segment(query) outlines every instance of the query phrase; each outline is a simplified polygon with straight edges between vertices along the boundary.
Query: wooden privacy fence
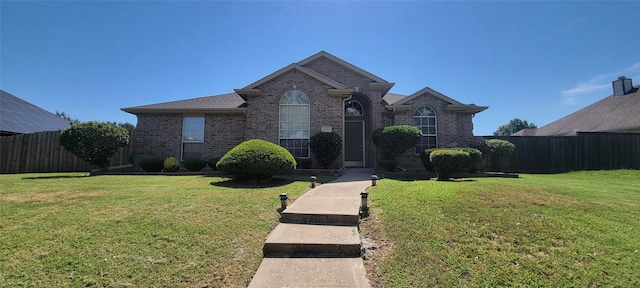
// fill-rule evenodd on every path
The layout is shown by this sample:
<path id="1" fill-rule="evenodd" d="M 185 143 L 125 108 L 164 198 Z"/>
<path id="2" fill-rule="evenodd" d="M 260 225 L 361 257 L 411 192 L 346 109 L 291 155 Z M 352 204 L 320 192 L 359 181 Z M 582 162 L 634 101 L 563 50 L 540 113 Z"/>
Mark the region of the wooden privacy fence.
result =
<path id="1" fill-rule="evenodd" d="M 511 142 L 516 146 L 513 154 L 500 160 L 491 161 L 489 171 L 498 171 L 528 173 L 553 173 L 580 170 L 640 169 L 640 133 L 606 133 L 579 133 L 575 136 L 509 136 L 503 137 L 493 136 L 484 138 L 491 139 L 503 139 Z"/>
<path id="2" fill-rule="evenodd" d="M 80 159 L 64 148 L 59 143 L 60 131 L 50 131 L 30 134 L 21 134 L 10 136 L 0 137 L 0 173 L 21 173 L 44 172 L 66 172 L 89 171 L 96 167 Z M 129 164 L 129 155 L 133 149 L 133 132 L 132 139 L 129 145 L 120 148 L 111 158 L 110 166 L 116 166 Z"/>

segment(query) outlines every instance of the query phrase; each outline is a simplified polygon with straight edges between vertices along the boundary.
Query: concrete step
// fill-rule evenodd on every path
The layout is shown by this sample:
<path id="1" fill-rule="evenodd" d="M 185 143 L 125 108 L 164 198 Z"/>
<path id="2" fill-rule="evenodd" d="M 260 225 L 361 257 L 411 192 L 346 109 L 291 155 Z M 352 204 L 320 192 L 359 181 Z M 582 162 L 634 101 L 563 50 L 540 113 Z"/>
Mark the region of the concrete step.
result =
<path id="1" fill-rule="evenodd" d="M 360 287 L 365 288 L 370 286 L 367 279 L 363 263 L 361 258 L 264 258 L 258 270 L 254 276 L 248 287 L 253 288 L 308 287 Z"/>
<path id="2" fill-rule="evenodd" d="M 271 232 L 267 238 L 263 247 L 263 252 L 265 257 L 302 257 L 306 256 L 315 257 L 359 257 L 361 254 L 361 244 L 358 232 L 357 227 L 353 226 L 339 226 L 319 225 L 297 224 L 281 223 Z"/>
<path id="3" fill-rule="evenodd" d="M 305 194 L 299 198 L 283 211 L 281 215 L 280 221 L 284 223 L 326 224 L 331 225 L 358 225 L 360 217 L 360 204 L 361 200 L 359 196 L 341 197 L 325 197 Z"/>

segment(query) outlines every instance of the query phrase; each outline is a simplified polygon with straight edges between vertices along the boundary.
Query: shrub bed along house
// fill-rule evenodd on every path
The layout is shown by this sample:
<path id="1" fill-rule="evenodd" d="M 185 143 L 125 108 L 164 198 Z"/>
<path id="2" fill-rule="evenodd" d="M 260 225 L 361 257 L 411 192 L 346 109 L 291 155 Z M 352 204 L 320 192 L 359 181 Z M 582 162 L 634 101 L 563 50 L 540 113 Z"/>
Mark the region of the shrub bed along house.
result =
<path id="1" fill-rule="evenodd" d="M 183 162 L 183 166 L 187 169 L 192 172 L 197 172 L 202 170 L 207 164 L 207 162 L 201 159 L 189 158 L 191 159 L 185 159 Z"/>

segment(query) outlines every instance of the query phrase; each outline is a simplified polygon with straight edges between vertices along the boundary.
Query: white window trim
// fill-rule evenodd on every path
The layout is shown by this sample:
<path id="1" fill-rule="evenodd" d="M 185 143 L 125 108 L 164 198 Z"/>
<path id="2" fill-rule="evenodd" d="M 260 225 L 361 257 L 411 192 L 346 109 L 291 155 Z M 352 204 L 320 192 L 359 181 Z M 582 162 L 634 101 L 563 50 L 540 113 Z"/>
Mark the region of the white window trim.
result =
<path id="1" fill-rule="evenodd" d="M 279 118 L 278 125 L 278 142 L 279 146 L 282 140 L 305 140 L 310 141 L 310 136 L 311 138 L 310 131 L 311 133 L 310 126 L 310 118 L 311 110 L 310 99 L 308 95 L 302 91 L 294 89 L 295 90 L 290 90 L 286 92 L 282 95 L 278 104 L 278 114 Z M 308 138 L 281 138 L 282 133 L 281 129 L 282 119 L 281 115 L 282 115 L 281 111 L 283 106 L 303 106 L 305 105 L 309 108 L 306 120 L 307 125 L 306 129 L 301 129 L 300 131 L 307 130 Z M 282 99 L 289 93 L 300 93 L 305 96 L 308 103 L 306 104 L 283 104 Z M 294 157 L 302 159 L 309 159 L 311 156 L 310 148 L 311 147 L 307 146 L 307 157 L 299 157 L 294 154 Z M 288 122 L 291 123 L 296 123 L 294 122 Z M 286 149 L 287 147 L 282 146 Z"/>
<path id="2" fill-rule="evenodd" d="M 420 128 L 424 125 L 421 125 L 421 127 L 417 127 L 415 124 L 415 118 L 428 118 L 426 119 L 433 117 L 435 125 L 434 123 L 435 128 L 434 130 L 435 134 L 425 134 L 423 133 L 421 138 L 420 141 L 422 141 L 422 137 L 434 137 L 435 139 L 435 145 L 434 149 L 438 147 L 438 124 L 437 115 L 436 111 L 432 108 L 428 106 L 421 106 L 414 110 L 414 114 L 413 118 L 414 122 L 414 127 L 416 127 L 420 129 L 422 134 L 422 129 Z M 434 116 L 415 116 L 415 113 L 422 108 L 427 108 L 433 111 Z M 416 155 L 420 155 L 420 153 L 416 153 Z"/>

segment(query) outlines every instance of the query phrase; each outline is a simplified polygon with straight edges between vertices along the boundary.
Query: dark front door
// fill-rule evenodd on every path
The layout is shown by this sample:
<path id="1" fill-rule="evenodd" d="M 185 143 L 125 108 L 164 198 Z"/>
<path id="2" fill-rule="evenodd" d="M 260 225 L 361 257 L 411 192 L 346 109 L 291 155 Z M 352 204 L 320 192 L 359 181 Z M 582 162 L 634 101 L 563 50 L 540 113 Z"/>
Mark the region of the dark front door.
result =
<path id="1" fill-rule="evenodd" d="M 345 124 L 345 167 L 364 167 L 364 121 L 346 121 Z"/>

